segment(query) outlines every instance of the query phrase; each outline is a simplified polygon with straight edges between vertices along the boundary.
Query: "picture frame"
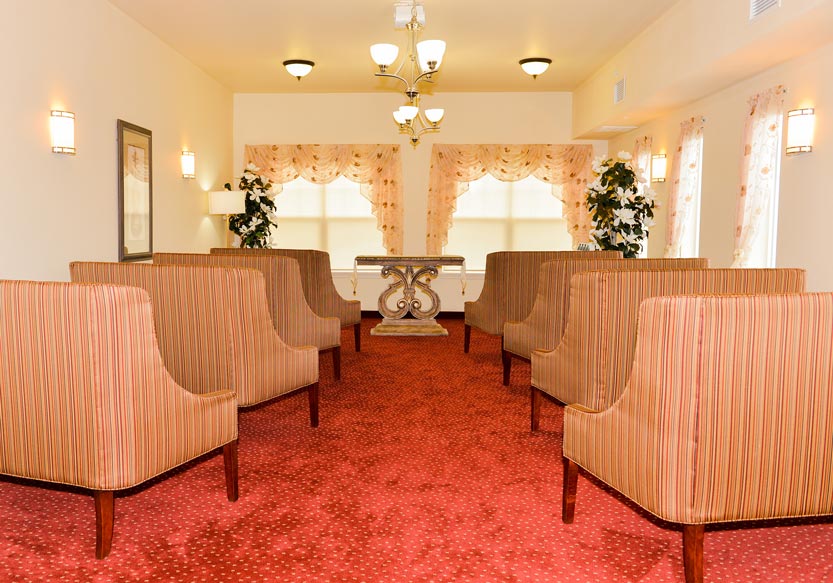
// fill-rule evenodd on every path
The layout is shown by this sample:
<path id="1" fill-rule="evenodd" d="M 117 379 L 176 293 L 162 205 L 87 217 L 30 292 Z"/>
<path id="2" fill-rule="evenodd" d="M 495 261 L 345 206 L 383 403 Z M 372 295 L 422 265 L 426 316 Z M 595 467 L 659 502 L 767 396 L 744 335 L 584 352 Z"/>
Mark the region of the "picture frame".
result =
<path id="1" fill-rule="evenodd" d="M 152 131 L 120 119 L 117 120 L 118 176 L 118 219 L 119 229 L 118 256 L 120 262 L 137 261 L 151 259 L 153 251 L 152 240 Z"/>

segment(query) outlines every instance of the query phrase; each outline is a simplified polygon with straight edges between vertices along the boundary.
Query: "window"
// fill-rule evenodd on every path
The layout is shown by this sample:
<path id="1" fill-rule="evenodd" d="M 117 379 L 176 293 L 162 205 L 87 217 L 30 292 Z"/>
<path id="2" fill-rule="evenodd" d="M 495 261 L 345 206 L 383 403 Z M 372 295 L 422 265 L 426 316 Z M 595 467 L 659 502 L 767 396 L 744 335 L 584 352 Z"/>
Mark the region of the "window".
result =
<path id="1" fill-rule="evenodd" d="M 700 220 L 701 210 L 703 143 L 702 135 L 696 142 L 689 146 L 697 149 L 696 158 L 698 162 L 696 166 L 695 170 L 691 171 L 689 179 L 692 181 L 691 195 L 693 199 L 690 203 L 691 207 L 684 226 L 680 246 L 680 257 L 699 257 Z"/>
<path id="2" fill-rule="evenodd" d="M 278 217 L 278 227 L 273 230 L 273 243 L 275 247 L 305 249 L 319 249 L 329 252 L 332 269 L 352 269 L 355 256 L 363 254 L 386 254 L 382 241 L 382 234 L 377 228 L 377 220 L 371 210 L 371 204 L 360 192 L 360 185 L 340 177 L 328 184 L 316 184 L 300 179 L 284 184 L 283 190 L 276 198 L 276 213 Z"/>
<path id="3" fill-rule="evenodd" d="M 486 255 L 491 252 L 505 250 L 571 250 L 572 240 L 567 228 L 567 222 L 562 216 L 562 204 L 552 193 L 552 185 L 531 177 L 515 182 L 502 182 L 487 174 L 482 179 L 469 183 L 469 191 L 457 198 L 457 209 L 453 216 L 453 224 L 449 232 L 448 242 L 444 249 L 444 253 L 466 256 L 468 270 L 485 270 Z"/>

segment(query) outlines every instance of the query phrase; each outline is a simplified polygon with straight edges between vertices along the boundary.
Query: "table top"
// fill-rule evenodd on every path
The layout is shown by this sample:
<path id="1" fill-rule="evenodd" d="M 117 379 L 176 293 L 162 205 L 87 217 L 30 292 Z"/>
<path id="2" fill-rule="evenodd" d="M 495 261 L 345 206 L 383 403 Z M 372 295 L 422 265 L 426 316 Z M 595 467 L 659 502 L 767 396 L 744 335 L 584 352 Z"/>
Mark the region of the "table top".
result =
<path id="1" fill-rule="evenodd" d="M 425 255 L 421 256 L 369 255 L 360 255 L 355 258 L 356 264 L 360 265 L 422 266 L 461 265 L 465 262 L 464 256 L 454 255 L 430 256 Z"/>

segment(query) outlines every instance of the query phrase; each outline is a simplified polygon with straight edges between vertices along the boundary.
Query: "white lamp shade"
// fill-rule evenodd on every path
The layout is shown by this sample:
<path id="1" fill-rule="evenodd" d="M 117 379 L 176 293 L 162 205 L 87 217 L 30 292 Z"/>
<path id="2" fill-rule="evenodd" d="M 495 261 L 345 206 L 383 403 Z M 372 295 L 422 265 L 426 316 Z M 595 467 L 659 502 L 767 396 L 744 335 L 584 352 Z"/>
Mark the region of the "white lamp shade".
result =
<path id="1" fill-rule="evenodd" d="M 389 66 L 395 61 L 398 55 L 399 49 L 396 45 L 384 43 L 375 44 L 370 47 L 371 57 L 376 64 L 380 66 Z"/>
<path id="2" fill-rule="evenodd" d="M 815 115 L 813 107 L 802 109 L 789 111 L 787 115 L 788 124 L 787 131 L 787 141 L 786 154 L 793 154 L 812 151 L 814 136 Z"/>
<path id="3" fill-rule="evenodd" d="M 415 106 L 400 106 L 399 111 L 407 122 L 412 121 L 417 115 L 419 111 L 419 108 Z"/>
<path id="4" fill-rule="evenodd" d="M 186 151 L 182 151 L 181 156 L 181 170 L 183 178 L 195 178 L 195 156 L 194 152 Z"/>
<path id="5" fill-rule="evenodd" d="M 245 195 L 244 191 L 233 191 L 223 190 L 209 192 L 209 214 L 216 215 L 225 215 L 240 214 L 245 212 Z"/>
<path id="6" fill-rule="evenodd" d="M 398 110 L 394 110 L 396 111 L 393 111 L 393 116 L 396 122 L 401 125 L 407 123 L 407 121 L 405 115 L 402 111 Z"/>
<path id="7" fill-rule="evenodd" d="M 440 108 L 434 108 L 430 109 L 426 109 L 424 113 L 429 122 L 436 124 L 443 118 L 444 114 L 444 109 Z"/>
<path id="8" fill-rule="evenodd" d="M 445 41 L 439 40 L 426 40 L 417 43 L 417 52 L 421 70 L 424 72 L 438 69 L 442 61 L 446 47 Z M 429 66 L 429 63 L 433 63 L 433 67 Z"/>
<path id="9" fill-rule="evenodd" d="M 530 60 L 524 60 L 520 62 L 523 71 L 532 76 L 536 76 L 541 74 L 547 70 L 551 61 L 548 59 L 534 59 Z"/>
<path id="10" fill-rule="evenodd" d="M 667 170 L 667 158 L 665 154 L 652 156 L 651 171 L 651 182 L 665 182 Z"/>
<path id="11" fill-rule="evenodd" d="M 312 69 L 314 64 L 312 61 L 298 60 L 290 60 L 283 63 L 287 71 L 293 76 L 299 79 L 309 74 Z"/>
<path id="12" fill-rule="evenodd" d="M 71 112 L 52 110 L 50 120 L 50 127 L 52 151 L 56 153 L 72 154 L 76 154 L 74 139 L 74 127 L 75 115 Z"/>

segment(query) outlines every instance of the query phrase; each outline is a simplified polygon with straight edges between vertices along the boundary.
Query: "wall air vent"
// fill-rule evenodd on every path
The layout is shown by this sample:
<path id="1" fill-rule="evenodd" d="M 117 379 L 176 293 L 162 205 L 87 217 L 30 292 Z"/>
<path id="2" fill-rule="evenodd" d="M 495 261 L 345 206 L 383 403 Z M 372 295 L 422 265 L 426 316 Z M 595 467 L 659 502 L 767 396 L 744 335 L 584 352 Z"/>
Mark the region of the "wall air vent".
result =
<path id="1" fill-rule="evenodd" d="M 639 126 L 629 125 L 605 125 L 597 127 L 594 131 L 596 133 L 623 133 L 631 131 L 637 128 Z"/>
<path id="2" fill-rule="evenodd" d="M 614 104 L 617 104 L 623 101 L 625 97 L 625 77 L 616 82 L 614 86 Z"/>
<path id="3" fill-rule="evenodd" d="M 781 3 L 781 0 L 750 0 L 750 20 L 753 20 L 765 12 L 772 8 L 780 7 Z"/>

